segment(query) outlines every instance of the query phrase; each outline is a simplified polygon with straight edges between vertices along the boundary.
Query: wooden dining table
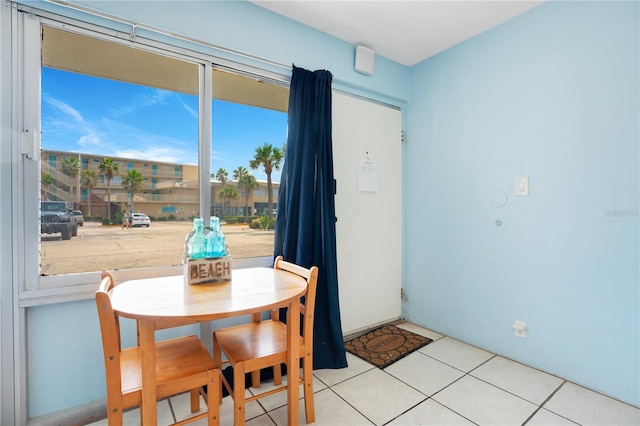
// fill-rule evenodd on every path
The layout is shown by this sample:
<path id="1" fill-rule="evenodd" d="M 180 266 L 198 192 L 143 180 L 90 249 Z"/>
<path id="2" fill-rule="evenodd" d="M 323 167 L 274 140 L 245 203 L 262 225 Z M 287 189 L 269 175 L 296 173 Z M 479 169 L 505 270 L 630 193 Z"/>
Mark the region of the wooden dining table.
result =
<path id="1" fill-rule="evenodd" d="M 306 292 L 306 281 L 302 277 L 285 271 L 262 267 L 232 270 L 231 280 L 193 285 L 187 285 L 183 275 L 129 280 L 116 285 L 111 294 L 113 308 L 117 315 L 137 321 L 142 365 L 142 412 L 144 425 L 157 425 L 155 350 L 155 330 L 211 321 L 234 316 L 257 313 L 281 307 L 287 307 L 287 322 L 288 344 L 287 356 L 288 392 L 288 425 L 299 424 L 299 368 L 290 368 L 299 365 L 299 343 L 300 327 L 299 320 L 300 312 L 299 298 Z"/>

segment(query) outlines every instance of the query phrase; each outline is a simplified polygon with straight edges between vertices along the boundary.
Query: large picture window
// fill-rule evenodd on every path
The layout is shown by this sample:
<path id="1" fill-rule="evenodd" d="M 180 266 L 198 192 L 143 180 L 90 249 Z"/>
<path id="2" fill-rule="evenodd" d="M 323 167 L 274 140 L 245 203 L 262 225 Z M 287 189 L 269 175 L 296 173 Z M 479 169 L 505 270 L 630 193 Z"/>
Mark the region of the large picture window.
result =
<path id="1" fill-rule="evenodd" d="M 185 237 L 191 229 L 193 218 L 219 216 L 233 260 L 253 259 L 269 264 L 273 249 L 273 227 L 281 160 L 271 168 L 272 187 L 268 189 L 264 161 L 257 161 L 258 150 L 268 144 L 275 151 L 284 151 L 288 88 L 235 72 L 227 66 L 221 69 L 203 59 L 174 52 L 168 45 L 165 49 L 119 42 L 102 35 L 46 24 L 41 26 L 40 107 L 41 153 L 39 179 L 39 201 L 62 203 L 69 211 L 47 219 L 40 216 L 39 253 L 39 288 L 87 284 L 103 269 L 139 276 L 178 273 L 182 261 Z M 68 233 L 62 223 L 41 225 L 50 220 L 70 223 Z M 274 194 L 271 211 L 267 206 L 269 189 Z"/>

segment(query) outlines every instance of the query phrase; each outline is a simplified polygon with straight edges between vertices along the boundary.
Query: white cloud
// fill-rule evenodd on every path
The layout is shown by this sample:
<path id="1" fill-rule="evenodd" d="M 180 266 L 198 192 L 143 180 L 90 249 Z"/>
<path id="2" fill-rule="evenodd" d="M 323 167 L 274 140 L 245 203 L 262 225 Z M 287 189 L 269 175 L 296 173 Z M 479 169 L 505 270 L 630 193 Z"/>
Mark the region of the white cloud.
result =
<path id="1" fill-rule="evenodd" d="M 67 117 L 72 119 L 78 123 L 83 123 L 83 118 L 80 112 L 75 109 L 66 103 L 57 99 L 44 95 L 43 97 L 43 101 L 50 105 L 53 108 L 61 113 Z"/>
<path id="2" fill-rule="evenodd" d="M 193 109 L 187 104 L 183 101 L 182 96 L 178 95 L 175 96 L 175 97 L 184 109 L 191 115 L 197 119 L 198 117 L 198 111 Z"/>
<path id="3" fill-rule="evenodd" d="M 173 96 L 171 92 L 164 90 L 156 89 L 150 94 L 136 94 L 130 103 L 120 106 L 121 107 L 109 110 L 109 114 L 114 117 L 121 117 L 134 112 L 139 109 L 165 103 L 165 100 Z"/>

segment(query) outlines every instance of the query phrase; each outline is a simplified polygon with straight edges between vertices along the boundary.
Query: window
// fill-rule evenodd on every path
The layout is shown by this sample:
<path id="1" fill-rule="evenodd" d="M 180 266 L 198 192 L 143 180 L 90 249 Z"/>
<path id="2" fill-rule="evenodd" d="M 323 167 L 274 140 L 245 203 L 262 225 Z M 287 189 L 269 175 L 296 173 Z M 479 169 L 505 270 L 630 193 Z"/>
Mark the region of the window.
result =
<path id="1" fill-rule="evenodd" d="M 84 226 L 77 229 L 78 236 L 65 241 L 55 234 L 43 234 L 39 239 L 39 289 L 91 281 L 81 276 L 107 269 L 122 271 L 137 270 L 136 275 L 158 274 L 158 269 L 146 273 L 144 268 L 157 268 L 174 273 L 181 264 L 185 236 L 191 229 L 193 216 L 220 216 L 233 259 L 264 258 L 270 263 L 273 249 L 273 229 L 251 229 L 246 222 L 257 219 L 251 213 L 265 210 L 259 194 L 266 194 L 266 180 L 262 168 L 252 169 L 248 167 L 257 147 L 268 141 L 278 150 L 285 144 L 288 89 L 212 67 L 209 63 L 166 50 L 134 48 L 85 31 L 73 32 L 48 23 L 42 27 L 41 110 L 41 188 L 48 187 L 41 199 L 66 201 L 85 216 Z M 201 74 L 210 69 L 213 89 L 209 116 L 205 117 L 199 99 Z M 152 219 L 149 227 L 125 232 L 120 225 L 129 211 L 145 213 Z M 203 162 L 197 157 L 204 152 L 208 153 L 212 179 L 203 181 L 199 170 Z M 245 173 L 256 176 L 256 187 L 243 188 L 241 176 Z M 227 170 L 229 178 L 223 185 L 215 180 L 215 170 Z M 209 141 L 202 140 L 202 127 L 214 127 Z M 272 174 L 276 202 L 279 172 Z M 72 280 L 56 279 L 67 274 L 76 274 Z M 78 169 L 67 163 L 76 161 L 64 159 L 80 159 Z M 276 99 L 277 108 L 269 109 Z M 202 143 L 211 145 L 203 151 Z"/>

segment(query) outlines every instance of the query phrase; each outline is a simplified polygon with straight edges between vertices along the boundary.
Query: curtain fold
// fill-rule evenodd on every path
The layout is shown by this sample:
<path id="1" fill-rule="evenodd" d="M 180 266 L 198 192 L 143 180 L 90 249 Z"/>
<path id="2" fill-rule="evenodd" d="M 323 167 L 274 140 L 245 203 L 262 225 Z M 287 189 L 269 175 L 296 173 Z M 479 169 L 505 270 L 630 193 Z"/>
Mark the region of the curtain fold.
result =
<path id="1" fill-rule="evenodd" d="M 276 222 L 274 246 L 274 258 L 282 254 L 285 260 L 307 267 L 316 265 L 319 269 L 314 328 L 314 369 L 343 368 L 347 365 L 341 325 L 338 290 L 335 223 L 335 183 L 333 173 L 332 138 L 332 101 L 331 90 L 332 74 L 327 70 L 309 71 L 293 66 L 289 103 L 287 144 L 278 197 L 278 212 Z"/>

